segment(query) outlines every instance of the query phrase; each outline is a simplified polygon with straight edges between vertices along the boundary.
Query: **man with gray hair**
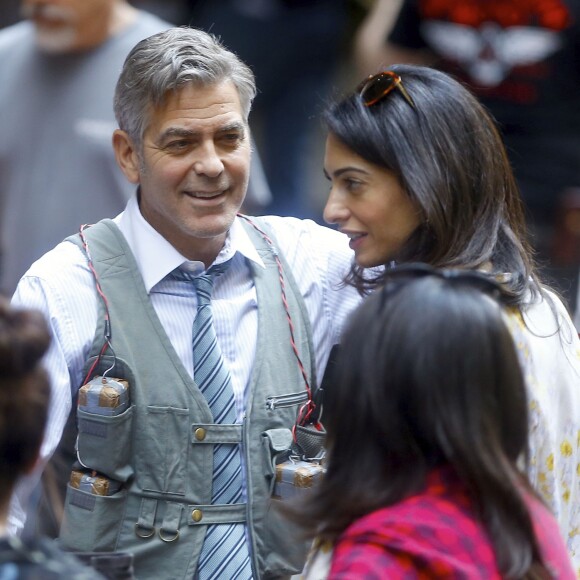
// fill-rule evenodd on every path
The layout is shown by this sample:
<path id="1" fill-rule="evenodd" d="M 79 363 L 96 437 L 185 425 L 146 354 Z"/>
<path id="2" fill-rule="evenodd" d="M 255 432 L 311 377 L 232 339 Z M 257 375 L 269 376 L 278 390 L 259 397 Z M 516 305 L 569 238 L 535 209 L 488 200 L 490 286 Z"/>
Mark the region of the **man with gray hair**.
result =
<path id="1" fill-rule="evenodd" d="M 251 156 L 248 117 L 256 90 L 252 71 L 213 36 L 195 29 L 174 28 L 139 42 L 127 57 L 116 88 L 115 111 L 119 127 L 112 138 L 117 162 L 136 191 L 123 213 L 112 220 L 104 220 L 65 240 L 35 263 L 19 283 L 13 303 L 42 310 L 51 326 L 54 340 L 45 362 L 54 386 L 51 415 L 42 450 L 44 461 L 52 454 L 64 430 L 76 436 L 60 543 L 75 551 L 122 551 L 134 553 L 136 576 L 140 578 L 279 578 L 301 571 L 306 548 L 273 506 L 276 464 L 290 453 L 294 431 L 300 431 L 306 415 L 315 409 L 311 397 L 346 318 L 360 299 L 354 288 L 341 284 L 353 259 L 347 236 L 309 221 L 271 216 L 250 219 L 238 213 L 246 194 Z M 23 485 L 12 512 L 13 531 L 22 525 L 16 507 L 25 500 Z"/>

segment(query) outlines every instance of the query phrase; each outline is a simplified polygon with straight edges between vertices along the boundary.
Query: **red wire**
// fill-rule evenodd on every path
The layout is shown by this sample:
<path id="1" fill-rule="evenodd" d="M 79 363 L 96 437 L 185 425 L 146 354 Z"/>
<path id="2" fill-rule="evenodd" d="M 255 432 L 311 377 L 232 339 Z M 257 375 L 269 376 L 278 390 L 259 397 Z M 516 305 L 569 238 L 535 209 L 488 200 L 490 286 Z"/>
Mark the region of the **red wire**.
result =
<path id="1" fill-rule="evenodd" d="M 110 340 L 110 317 L 108 301 L 100 285 L 99 278 L 94 266 L 92 258 L 84 231 L 90 225 L 84 224 L 79 228 L 79 233 L 87 259 L 89 268 L 94 278 L 97 292 L 103 302 L 105 310 L 105 342 L 99 354 L 91 366 L 84 379 L 82 384 L 86 384 L 108 347 L 111 347 Z"/>
<path id="2" fill-rule="evenodd" d="M 285 283 L 282 265 L 277 253 L 273 242 L 268 235 L 251 220 L 242 214 L 237 215 L 246 220 L 254 229 L 260 233 L 265 240 L 274 250 L 274 256 L 278 269 L 282 300 L 289 326 L 291 346 L 298 363 L 299 368 L 303 378 L 308 396 L 308 400 L 298 411 L 296 424 L 304 425 L 316 409 L 316 405 L 312 400 L 312 394 L 311 389 L 306 372 L 296 345 L 294 334 L 294 327 L 287 300 Z M 318 430 L 322 430 L 322 424 L 317 421 L 314 425 Z M 294 440 L 296 439 L 295 432 L 295 424 L 292 430 Z"/>
<path id="3" fill-rule="evenodd" d="M 105 342 L 97 358 L 93 363 L 90 368 L 85 377 L 82 384 L 85 385 L 88 381 L 92 374 L 97 364 L 100 360 L 102 357 L 108 346 L 108 342 Z"/>

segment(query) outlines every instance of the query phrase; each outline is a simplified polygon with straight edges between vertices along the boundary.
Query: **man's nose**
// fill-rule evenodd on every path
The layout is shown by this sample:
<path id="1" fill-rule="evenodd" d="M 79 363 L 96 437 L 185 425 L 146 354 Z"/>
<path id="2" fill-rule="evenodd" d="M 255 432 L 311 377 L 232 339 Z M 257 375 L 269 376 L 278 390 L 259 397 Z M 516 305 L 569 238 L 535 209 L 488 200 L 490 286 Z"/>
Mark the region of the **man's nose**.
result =
<path id="1" fill-rule="evenodd" d="M 221 158 L 213 142 L 208 142 L 199 147 L 195 151 L 195 159 L 193 164 L 193 168 L 196 174 L 203 175 L 210 177 L 217 177 L 223 172 L 224 166 Z"/>

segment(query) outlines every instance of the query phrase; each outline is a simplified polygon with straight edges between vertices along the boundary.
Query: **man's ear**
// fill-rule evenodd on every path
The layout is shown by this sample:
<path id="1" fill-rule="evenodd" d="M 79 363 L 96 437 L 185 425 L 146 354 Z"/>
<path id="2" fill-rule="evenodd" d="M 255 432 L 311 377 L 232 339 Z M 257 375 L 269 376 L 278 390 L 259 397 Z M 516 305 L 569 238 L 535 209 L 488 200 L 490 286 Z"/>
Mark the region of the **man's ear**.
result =
<path id="1" fill-rule="evenodd" d="M 117 129 L 113 134 L 112 141 L 117 163 L 130 183 L 135 184 L 140 184 L 140 161 L 138 152 L 127 133 L 125 131 Z"/>

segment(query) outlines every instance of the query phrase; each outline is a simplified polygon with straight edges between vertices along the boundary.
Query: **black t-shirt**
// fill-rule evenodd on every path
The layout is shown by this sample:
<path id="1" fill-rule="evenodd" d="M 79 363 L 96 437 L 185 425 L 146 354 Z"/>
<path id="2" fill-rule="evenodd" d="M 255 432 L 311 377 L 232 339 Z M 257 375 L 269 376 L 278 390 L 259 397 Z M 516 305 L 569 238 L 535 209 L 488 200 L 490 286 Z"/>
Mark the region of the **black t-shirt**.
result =
<path id="1" fill-rule="evenodd" d="M 388 40 L 394 44 L 411 49 L 427 49 L 437 57 L 436 66 L 468 84 L 498 121 L 525 198 L 535 211 L 551 211 L 556 196 L 567 186 L 580 186 L 580 0 L 462 0 L 406 0 Z"/>

